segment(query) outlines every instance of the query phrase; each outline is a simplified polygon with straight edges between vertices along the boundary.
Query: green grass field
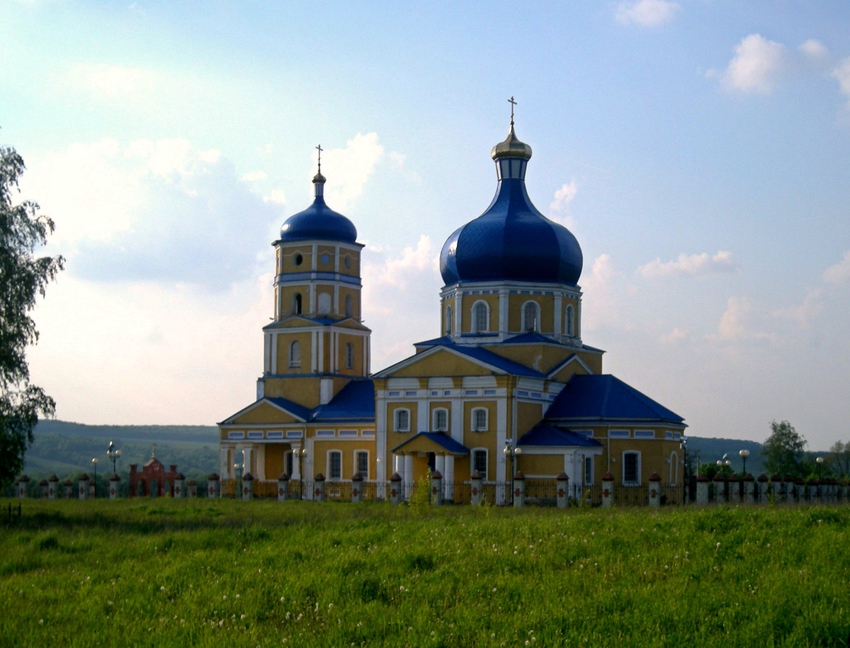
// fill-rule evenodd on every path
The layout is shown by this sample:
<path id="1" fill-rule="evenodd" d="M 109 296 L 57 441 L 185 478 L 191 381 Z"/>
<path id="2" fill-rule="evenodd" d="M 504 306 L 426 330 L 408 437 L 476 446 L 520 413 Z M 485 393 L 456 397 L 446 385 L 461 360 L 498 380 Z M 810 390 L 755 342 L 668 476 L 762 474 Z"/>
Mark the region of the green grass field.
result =
<path id="1" fill-rule="evenodd" d="M 569 510 L 404 506 L 159 499 L 154 501 L 25 501 L 22 519 L 0 524 L 0 646 L 563 646 L 846 646 L 850 630 L 850 556 L 847 533 L 850 507 L 787 507 L 632 510 L 573 509 Z"/>

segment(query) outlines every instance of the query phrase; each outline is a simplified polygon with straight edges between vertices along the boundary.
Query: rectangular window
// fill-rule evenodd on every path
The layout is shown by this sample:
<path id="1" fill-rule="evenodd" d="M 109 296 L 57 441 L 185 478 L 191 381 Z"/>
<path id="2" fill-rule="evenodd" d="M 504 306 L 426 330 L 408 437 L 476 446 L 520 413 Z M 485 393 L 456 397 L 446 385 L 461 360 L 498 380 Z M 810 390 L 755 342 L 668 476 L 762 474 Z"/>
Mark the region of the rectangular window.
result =
<path id="1" fill-rule="evenodd" d="M 368 479 L 368 460 L 369 456 L 367 451 L 358 451 L 355 453 L 356 463 L 356 470 L 364 479 Z"/>
<path id="2" fill-rule="evenodd" d="M 480 432 L 486 431 L 488 427 L 487 415 L 488 413 L 486 409 L 482 408 L 477 408 L 472 411 L 472 427 L 473 431 Z"/>
<path id="3" fill-rule="evenodd" d="M 443 431 L 443 432 L 448 430 L 448 411 L 445 409 L 437 409 L 434 413 L 434 425 L 433 427 L 434 431 Z"/>
<path id="4" fill-rule="evenodd" d="M 473 450 L 472 456 L 473 464 L 473 470 L 478 472 L 483 480 L 487 481 L 487 451 L 483 449 Z"/>
<path id="5" fill-rule="evenodd" d="M 342 459 L 341 452 L 337 451 L 330 451 L 328 454 L 328 478 L 331 480 L 340 480 L 342 477 Z"/>
<path id="6" fill-rule="evenodd" d="M 640 456 L 637 452 L 628 452 L 623 454 L 623 481 L 624 485 L 640 485 L 640 464 L 639 460 Z"/>
<path id="7" fill-rule="evenodd" d="M 584 468 L 585 476 L 585 485 L 593 485 L 593 458 L 594 457 L 590 456 L 585 458 L 585 470 Z"/>

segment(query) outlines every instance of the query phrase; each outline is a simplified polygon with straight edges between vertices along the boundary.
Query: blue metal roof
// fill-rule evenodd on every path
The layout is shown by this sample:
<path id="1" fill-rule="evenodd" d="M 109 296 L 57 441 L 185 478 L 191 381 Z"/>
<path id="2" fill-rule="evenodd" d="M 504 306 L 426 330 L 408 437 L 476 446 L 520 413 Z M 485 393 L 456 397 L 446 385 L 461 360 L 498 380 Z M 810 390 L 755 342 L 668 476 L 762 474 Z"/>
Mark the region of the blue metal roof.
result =
<path id="1" fill-rule="evenodd" d="M 585 375 L 575 374 L 553 402 L 545 416 L 546 420 L 559 419 L 605 420 L 638 420 L 657 421 L 682 424 L 684 419 L 619 379 L 612 375 Z"/>
<path id="2" fill-rule="evenodd" d="M 315 187 L 315 198 L 313 204 L 306 209 L 288 218 L 281 227 L 280 241 L 291 241 L 315 239 L 355 243 L 357 236 L 357 231 L 354 225 L 349 219 L 327 207 L 323 195 L 323 186 L 326 179 L 319 173 L 313 180 Z"/>
<path id="3" fill-rule="evenodd" d="M 594 447 L 601 447 L 601 443 L 595 439 L 564 429 L 555 427 L 551 425 L 540 423 L 519 439 L 517 445 L 520 446 L 552 446 L 559 447 L 563 446 Z"/>
<path id="4" fill-rule="evenodd" d="M 499 176 L 496 194 L 487 210 L 478 218 L 462 226 L 449 237 L 442 248 L 440 259 L 441 274 L 446 285 L 464 281 L 514 280 L 540 282 L 552 282 L 576 285 L 581 274 L 583 263 L 582 251 L 575 236 L 565 227 L 546 218 L 532 203 L 527 193 L 525 182 L 525 165 L 530 153 L 530 146 L 527 153 L 506 149 L 496 160 Z"/>
<path id="5" fill-rule="evenodd" d="M 348 421 L 358 420 L 363 421 L 373 421 L 375 417 L 375 394 L 374 385 L 371 380 L 353 380 L 346 385 L 341 390 L 329 403 L 316 407 L 313 411 L 311 420 L 319 422 L 324 421 L 333 421 L 337 420 Z"/>

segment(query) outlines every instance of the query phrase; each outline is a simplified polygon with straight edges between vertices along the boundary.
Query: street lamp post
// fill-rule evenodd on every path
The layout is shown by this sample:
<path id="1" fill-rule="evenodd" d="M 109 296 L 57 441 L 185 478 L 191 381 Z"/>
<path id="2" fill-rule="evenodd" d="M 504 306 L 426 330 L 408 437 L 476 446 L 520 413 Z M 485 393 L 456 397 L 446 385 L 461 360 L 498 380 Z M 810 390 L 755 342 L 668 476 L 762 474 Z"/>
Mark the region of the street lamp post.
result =
<path id="1" fill-rule="evenodd" d="M 241 482 L 243 465 L 237 462 L 233 463 L 234 473 L 234 499 L 238 499 L 241 495 Z"/>
<path id="2" fill-rule="evenodd" d="M 743 449 L 739 451 L 739 455 L 740 455 L 743 461 L 743 469 L 742 474 L 746 476 L 746 461 L 750 454 L 750 451 L 746 449 Z"/>
<path id="3" fill-rule="evenodd" d="M 299 472 L 299 499 L 303 500 L 303 481 L 304 483 L 303 474 L 303 461 L 307 454 L 307 449 L 303 446 L 292 451 L 296 456 L 298 460 Z"/>
<path id="4" fill-rule="evenodd" d="M 98 459 L 96 458 L 92 458 L 91 462 L 93 466 L 94 472 L 93 494 L 93 498 L 96 498 L 97 482 L 97 471 Z"/>
<path id="5" fill-rule="evenodd" d="M 117 474 L 116 465 L 116 461 L 120 458 L 121 454 L 121 450 L 114 447 L 114 444 L 111 440 L 109 443 L 108 449 L 106 453 L 108 457 L 113 463 L 113 474 Z"/>
<path id="6" fill-rule="evenodd" d="M 821 477 L 822 465 L 824 461 L 824 457 L 820 456 L 816 458 L 816 460 L 818 471 L 818 478 L 820 481 Z"/>
<path id="7" fill-rule="evenodd" d="M 514 474 L 516 459 L 522 453 L 522 449 L 513 445 L 512 439 L 506 439 L 503 451 L 506 457 L 508 463 L 510 480 L 510 504 L 513 504 Z"/>

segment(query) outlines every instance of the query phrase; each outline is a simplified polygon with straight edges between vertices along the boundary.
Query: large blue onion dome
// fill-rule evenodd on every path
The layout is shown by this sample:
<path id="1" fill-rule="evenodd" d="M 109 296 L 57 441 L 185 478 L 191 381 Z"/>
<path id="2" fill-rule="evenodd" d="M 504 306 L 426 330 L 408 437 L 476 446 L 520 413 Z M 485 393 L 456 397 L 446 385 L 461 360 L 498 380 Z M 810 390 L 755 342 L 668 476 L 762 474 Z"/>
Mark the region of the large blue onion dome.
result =
<path id="1" fill-rule="evenodd" d="M 288 218 L 281 227 L 280 241 L 290 241 L 315 239 L 355 243 L 357 236 L 357 229 L 349 219 L 327 207 L 323 195 L 323 188 L 326 181 L 320 170 L 313 179 L 315 190 L 315 199 L 310 207 Z"/>
<path id="2" fill-rule="evenodd" d="M 575 236 L 565 227 L 548 219 L 535 208 L 527 193 L 525 182 L 526 166 L 532 154 L 531 148 L 516 137 L 512 120 L 508 138 L 493 147 L 491 155 L 497 166 L 498 186 L 493 201 L 481 216 L 458 229 L 447 239 L 441 251 L 440 262 L 441 274 L 446 285 L 464 281 L 512 280 L 576 285 L 580 277 L 583 264 L 582 251 Z"/>

